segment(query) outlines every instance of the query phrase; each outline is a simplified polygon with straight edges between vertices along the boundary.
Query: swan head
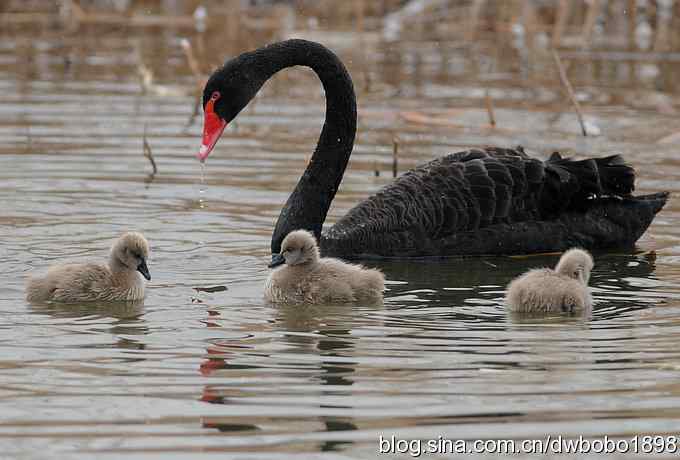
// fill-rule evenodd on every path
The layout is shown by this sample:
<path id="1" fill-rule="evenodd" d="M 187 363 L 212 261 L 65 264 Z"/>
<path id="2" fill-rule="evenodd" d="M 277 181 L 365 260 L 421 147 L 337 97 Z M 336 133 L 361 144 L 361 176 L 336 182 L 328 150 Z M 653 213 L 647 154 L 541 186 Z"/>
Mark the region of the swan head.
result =
<path id="1" fill-rule="evenodd" d="M 202 100 L 204 112 L 204 119 L 202 144 L 197 156 L 201 163 L 205 161 L 213 149 L 226 127 L 253 98 L 259 90 L 269 75 L 263 75 L 263 71 L 256 64 L 255 51 L 241 55 L 229 61 L 210 76 L 204 88 Z"/>
<path id="2" fill-rule="evenodd" d="M 292 265 L 299 265 L 306 264 L 318 261 L 320 256 L 318 246 L 315 238 L 313 234 L 305 230 L 297 230 L 288 234 L 284 239 L 281 246 L 281 253 L 273 255 L 271 264 L 269 265 L 270 269 L 283 264 Z"/>
<path id="3" fill-rule="evenodd" d="M 129 269 L 133 269 L 140 272 L 148 281 L 151 278 L 147 264 L 147 260 L 150 252 L 148 242 L 141 233 L 135 232 L 129 232 L 122 235 L 114 244 L 111 250 L 111 257 L 113 261 Z"/>
<path id="4" fill-rule="evenodd" d="M 569 250 L 562 255 L 555 269 L 557 273 L 579 280 L 585 284 L 589 281 L 590 275 L 594 265 L 593 259 L 589 252 L 579 248 L 575 248 Z"/>

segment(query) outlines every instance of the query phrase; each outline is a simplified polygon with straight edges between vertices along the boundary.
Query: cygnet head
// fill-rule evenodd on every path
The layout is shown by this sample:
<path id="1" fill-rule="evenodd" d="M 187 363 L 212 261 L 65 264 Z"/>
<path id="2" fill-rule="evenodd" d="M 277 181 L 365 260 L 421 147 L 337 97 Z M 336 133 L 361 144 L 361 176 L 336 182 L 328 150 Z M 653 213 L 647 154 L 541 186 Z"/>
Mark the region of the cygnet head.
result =
<path id="1" fill-rule="evenodd" d="M 569 250 L 563 254 L 558 263 L 555 270 L 558 273 L 581 281 L 585 284 L 589 283 L 590 274 L 594 264 L 593 259 L 589 252 L 582 249 L 575 248 Z"/>
<path id="2" fill-rule="evenodd" d="M 320 258 L 319 251 L 315 237 L 309 232 L 305 230 L 297 230 L 288 234 L 284 239 L 281 246 L 281 253 L 273 255 L 271 264 L 268 266 L 271 268 L 284 264 L 291 265 L 300 265 L 315 262 Z"/>
<path id="3" fill-rule="evenodd" d="M 149 255 L 149 246 L 147 241 L 141 233 L 135 232 L 129 232 L 122 235 L 113 245 L 111 251 L 111 260 L 114 265 L 122 266 L 128 269 L 139 271 L 147 280 L 151 279 L 147 264 L 147 259 Z"/>

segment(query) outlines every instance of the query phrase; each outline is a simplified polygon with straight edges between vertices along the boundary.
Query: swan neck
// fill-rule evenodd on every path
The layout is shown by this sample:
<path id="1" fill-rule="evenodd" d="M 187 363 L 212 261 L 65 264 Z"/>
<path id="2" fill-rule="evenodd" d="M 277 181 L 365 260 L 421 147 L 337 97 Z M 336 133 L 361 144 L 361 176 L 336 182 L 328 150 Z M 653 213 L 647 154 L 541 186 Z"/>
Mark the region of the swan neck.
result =
<path id="1" fill-rule="evenodd" d="M 116 251 L 112 251 L 109 258 L 109 267 L 112 273 L 118 273 L 130 270 L 130 268 L 120 259 L 116 253 Z"/>
<path id="2" fill-rule="evenodd" d="M 274 231 L 271 245 L 272 253 L 279 253 L 282 240 L 292 230 L 305 229 L 311 231 L 318 240 L 329 208 L 338 189 L 354 145 L 357 118 L 355 93 L 350 75 L 341 61 L 333 52 L 318 44 L 302 40 L 290 40 L 264 49 L 271 49 L 272 74 L 284 68 L 299 65 L 309 67 L 318 75 L 325 92 L 326 104 L 325 121 L 315 150 L 305 171 L 281 212 Z"/>

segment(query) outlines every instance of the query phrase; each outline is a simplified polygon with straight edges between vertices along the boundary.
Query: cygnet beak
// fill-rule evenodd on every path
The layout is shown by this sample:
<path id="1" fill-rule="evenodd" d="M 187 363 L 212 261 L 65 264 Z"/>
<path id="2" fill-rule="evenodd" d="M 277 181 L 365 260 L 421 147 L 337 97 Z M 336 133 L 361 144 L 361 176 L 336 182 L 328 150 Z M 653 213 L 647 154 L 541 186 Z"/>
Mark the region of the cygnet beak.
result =
<path id="1" fill-rule="evenodd" d="M 145 278 L 150 281 L 152 279 L 151 278 L 148 267 L 147 268 L 146 260 L 142 258 L 141 262 L 140 263 L 137 268 L 137 272 L 138 270 L 144 277 Z"/>
<path id="2" fill-rule="evenodd" d="M 272 260 L 270 264 L 267 266 L 270 268 L 274 268 L 285 263 L 285 258 L 280 254 L 272 254 Z"/>

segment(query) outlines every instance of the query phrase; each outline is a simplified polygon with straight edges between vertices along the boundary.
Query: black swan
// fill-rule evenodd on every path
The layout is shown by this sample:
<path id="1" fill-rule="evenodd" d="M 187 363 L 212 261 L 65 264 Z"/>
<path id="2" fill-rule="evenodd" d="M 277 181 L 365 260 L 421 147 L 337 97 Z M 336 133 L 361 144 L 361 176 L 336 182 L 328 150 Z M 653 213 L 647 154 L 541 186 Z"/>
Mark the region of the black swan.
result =
<path id="1" fill-rule="evenodd" d="M 280 214 L 271 241 L 272 254 L 279 254 L 283 237 L 297 229 L 308 229 L 318 238 L 323 255 L 348 258 L 393 257 L 417 257 L 532 253 L 564 250 L 576 246 L 588 249 L 632 247 L 667 201 L 668 192 L 633 197 L 635 172 L 619 155 L 576 161 L 554 154 L 546 161 L 530 158 L 521 147 L 473 149 L 441 157 L 406 173 L 353 208 L 333 226 L 321 233 L 327 212 L 340 184 L 354 144 L 357 118 L 355 94 L 351 78 L 337 55 L 318 43 L 295 39 L 273 44 L 235 57 L 213 73 L 206 84 L 203 95 L 204 119 L 203 139 L 198 158 L 205 161 L 228 123 L 243 109 L 272 75 L 285 68 L 299 65 L 312 68 L 320 79 L 326 93 L 326 117 L 318 143 L 310 162 Z"/>

